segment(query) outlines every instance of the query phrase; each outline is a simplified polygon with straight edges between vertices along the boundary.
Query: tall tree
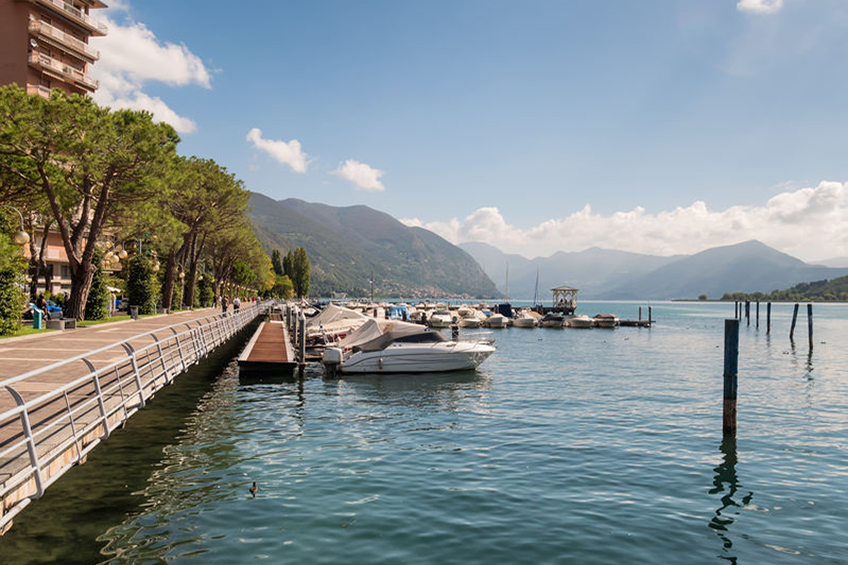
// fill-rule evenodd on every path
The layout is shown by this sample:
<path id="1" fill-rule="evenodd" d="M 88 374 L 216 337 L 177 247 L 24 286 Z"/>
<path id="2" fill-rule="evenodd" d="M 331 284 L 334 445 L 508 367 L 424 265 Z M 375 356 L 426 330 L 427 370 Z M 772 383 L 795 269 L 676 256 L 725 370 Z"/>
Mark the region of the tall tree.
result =
<path id="1" fill-rule="evenodd" d="M 281 256 L 280 249 L 273 249 L 271 259 L 274 272 L 277 275 L 282 275 L 284 274 Z"/>
<path id="2" fill-rule="evenodd" d="M 292 281 L 294 285 L 296 296 L 301 297 L 308 295 L 310 284 L 310 276 L 311 266 L 306 251 L 303 247 L 299 247 L 294 251 L 293 258 L 293 263 L 294 277 Z"/>
<path id="3" fill-rule="evenodd" d="M 119 222 L 118 209 L 148 199 L 156 192 L 164 165 L 173 156 L 179 139 L 171 126 L 153 123 L 150 113 L 125 110 L 111 111 L 96 105 L 90 98 L 53 91 L 49 100 L 27 95 L 24 89 L 12 86 L 0 88 L 0 166 L 5 176 L 14 177 L 21 190 L 36 190 L 46 198 L 69 259 L 72 285 L 66 311 L 69 316 L 83 320 L 86 302 L 95 269 L 93 257 L 97 242 L 109 221 Z"/>

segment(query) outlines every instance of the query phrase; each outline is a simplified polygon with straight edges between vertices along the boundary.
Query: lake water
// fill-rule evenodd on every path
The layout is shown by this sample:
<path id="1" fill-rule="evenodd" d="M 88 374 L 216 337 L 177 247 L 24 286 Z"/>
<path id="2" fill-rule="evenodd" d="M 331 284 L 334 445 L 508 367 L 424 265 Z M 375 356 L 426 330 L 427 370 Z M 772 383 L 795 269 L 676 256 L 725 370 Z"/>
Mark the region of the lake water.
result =
<path id="1" fill-rule="evenodd" d="M 168 563 L 183 564 L 290 563 L 582 563 L 659 563 L 816 564 L 848 562 L 848 350 L 848 305 L 815 305 L 815 348 L 809 352 L 805 317 L 800 319 L 794 347 L 788 339 L 792 305 L 774 305 L 772 335 L 766 335 L 764 304 L 759 330 L 742 322 L 740 333 L 738 431 L 735 441 L 722 439 L 723 319 L 733 315 L 732 303 L 653 303 L 654 329 L 493 330 L 499 350 L 474 373 L 378 376 L 324 380 L 318 369 L 308 371 L 304 381 L 240 382 L 232 364 L 220 372 L 226 356 L 181 378 L 92 454 L 87 464 L 74 469 L 20 515 L 12 531 L 0 540 L 0 563 Z M 638 303 L 581 303 L 579 313 L 611 312 L 635 319 Z M 255 480 L 259 488 L 254 498 L 247 489 Z"/>

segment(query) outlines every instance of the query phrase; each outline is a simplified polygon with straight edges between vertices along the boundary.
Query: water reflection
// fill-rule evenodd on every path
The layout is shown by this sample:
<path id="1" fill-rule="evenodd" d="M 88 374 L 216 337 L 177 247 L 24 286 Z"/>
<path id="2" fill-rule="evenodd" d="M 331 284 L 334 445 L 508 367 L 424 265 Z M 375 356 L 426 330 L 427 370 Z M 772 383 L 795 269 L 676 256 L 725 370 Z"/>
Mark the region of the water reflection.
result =
<path id="1" fill-rule="evenodd" d="M 739 514 L 738 509 L 750 504 L 753 495 L 750 491 L 737 502 L 736 497 L 740 486 L 736 470 L 737 459 L 736 438 L 732 436 L 725 436 L 721 444 L 720 450 L 723 455 L 722 463 L 714 468 L 715 474 L 713 481 L 714 486 L 708 493 L 712 495 L 720 495 L 721 506 L 716 511 L 708 526 L 715 531 L 723 545 L 723 552 L 719 557 L 732 563 L 737 564 L 737 558 L 732 552 L 733 544 L 729 528 L 735 521 L 734 516 Z"/>

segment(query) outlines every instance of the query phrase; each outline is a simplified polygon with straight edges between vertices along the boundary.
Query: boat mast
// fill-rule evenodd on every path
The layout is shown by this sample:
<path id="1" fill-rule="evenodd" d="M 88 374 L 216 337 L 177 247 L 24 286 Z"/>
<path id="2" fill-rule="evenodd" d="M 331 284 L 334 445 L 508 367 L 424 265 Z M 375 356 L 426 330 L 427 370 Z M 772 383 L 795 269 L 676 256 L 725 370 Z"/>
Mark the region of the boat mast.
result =
<path id="1" fill-rule="evenodd" d="M 507 260 L 506 265 L 505 287 L 504 300 L 504 302 L 508 303 L 509 301 L 508 277 L 509 273 L 509 264 Z"/>
<path id="2" fill-rule="evenodd" d="M 537 275 L 536 279 L 534 297 L 533 304 L 534 308 L 536 306 L 538 302 L 539 286 L 539 268 L 537 265 Z"/>

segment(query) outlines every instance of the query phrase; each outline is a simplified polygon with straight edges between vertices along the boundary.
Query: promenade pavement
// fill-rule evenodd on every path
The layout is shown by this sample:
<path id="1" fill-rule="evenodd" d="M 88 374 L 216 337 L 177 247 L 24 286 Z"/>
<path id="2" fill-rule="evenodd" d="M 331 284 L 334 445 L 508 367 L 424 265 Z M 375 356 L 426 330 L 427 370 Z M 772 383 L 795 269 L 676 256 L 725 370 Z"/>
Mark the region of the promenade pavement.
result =
<path id="1" fill-rule="evenodd" d="M 0 381 L 30 372 L 143 334 L 177 324 L 181 324 L 218 314 L 220 310 L 216 308 L 204 308 L 98 325 L 12 338 L 0 339 Z M 15 386 L 25 397 L 52 390 L 88 372 L 87 367 L 81 362 L 76 361 Z M 127 353 L 120 348 L 113 348 L 100 354 L 85 357 L 97 367 L 104 365 L 124 357 Z M 0 391 L 0 413 L 14 405 L 8 395 Z M 138 349 L 150 343 L 152 338 L 148 336 L 129 342 Z"/>

